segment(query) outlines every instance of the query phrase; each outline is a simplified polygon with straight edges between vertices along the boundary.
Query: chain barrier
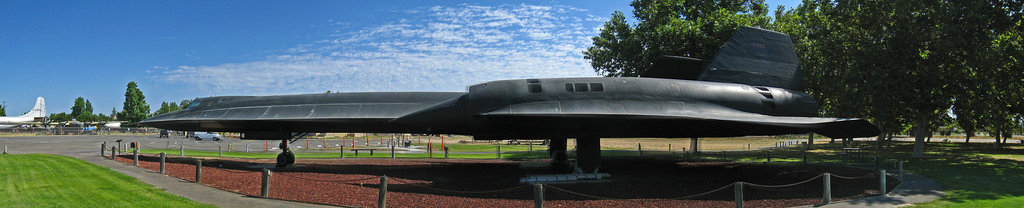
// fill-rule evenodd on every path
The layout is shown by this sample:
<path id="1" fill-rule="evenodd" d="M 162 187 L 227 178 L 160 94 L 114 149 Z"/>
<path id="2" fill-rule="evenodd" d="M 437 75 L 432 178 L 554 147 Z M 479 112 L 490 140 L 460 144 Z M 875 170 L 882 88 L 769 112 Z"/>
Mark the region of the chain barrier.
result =
<path id="1" fill-rule="evenodd" d="M 861 179 L 871 177 L 876 175 L 872 173 L 869 173 L 863 176 L 851 177 L 843 176 L 832 174 L 831 177 L 842 179 L 851 180 Z"/>
<path id="2" fill-rule="evenodd" d="M 464 194 L 479 194 L 494 193 L 508 191 L 521 188 L 527 187 L 530 185 L 522 185 L 505 188 L 493 190 L 481 191 L 469 191 L 455 190 L 445 189 L 427 186 L 412 182 L 408 180 L 397 178 L 388 178 L 390 179 L 402 182 L 403 185 L 410 185 L 422 188 L 438 191 L 457 193 Z"/>
<path id="3" fill-rule="evenodd" d="M 351 182 L 360 181 L 379 178 L 380 177 L 375 176 L 359 179 L 339 180 L 330 180 L 314 179 L 297 176 L 286 174 L 284 173 L 286 172 L 275 172 L 274 171 L 275 175 L 280 175 L 293 178 L 311 181 L 323 182 L 336 183 L 344 183 Z"/>
<path id="4" fill-rule="evenodd" d="M 785 188 L 799 185 L 810 182 L 823 176 L 823 173 L 822 175 L 818 175 L 815 177 L 808 179 L 804 181 L 788 184 L 778 185 L 763 185 L 744 182 L 743 183 L 752 187 L 763 188 Z"/>

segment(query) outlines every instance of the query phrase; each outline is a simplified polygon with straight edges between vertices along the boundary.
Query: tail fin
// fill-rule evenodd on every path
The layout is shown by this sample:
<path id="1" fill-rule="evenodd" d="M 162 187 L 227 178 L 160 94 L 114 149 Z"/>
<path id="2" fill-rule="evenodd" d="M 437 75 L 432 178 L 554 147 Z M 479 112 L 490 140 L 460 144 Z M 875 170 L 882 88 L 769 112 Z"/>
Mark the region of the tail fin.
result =
<path id="1" fill-rule="evenodd" d="M 43 97 L 37 97 L 36 102 L 33 108 L 27 113 L 19 117 L 46 117 L 45 102 Z"/>
<path id="2" fill-rule="evenodd" d="M 798 69 L 799 62 L 791 39 L 789 35 L 764 29 L 745 27 L 741 27 L 735 32 L 730 40 L 723 45 L 721 49 L 697 80 L 705 81 L 722 82 L 782 88 L 793 90 L 801 90 L 804 86 L 805 81 L 803 75 Z"/>

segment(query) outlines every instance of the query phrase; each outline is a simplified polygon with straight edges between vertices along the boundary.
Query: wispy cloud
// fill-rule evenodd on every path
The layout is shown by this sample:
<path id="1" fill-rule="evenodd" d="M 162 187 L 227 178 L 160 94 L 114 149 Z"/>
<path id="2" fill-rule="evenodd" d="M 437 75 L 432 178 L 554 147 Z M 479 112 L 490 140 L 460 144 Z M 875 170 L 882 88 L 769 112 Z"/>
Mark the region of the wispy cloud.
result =
<path id="1" fill-rule="evenodd" d="M 601 20 L 583 10 L 566 6 L 512 5 L 493 6 L 462 5 L 451 7 L 440 6 L 395 11 L 405 16 L 385 24 L 332 34 L 320 40 L 296 46 L 260 61 L 202 66 L 182 66 L 165 71 L 165 81 L 181 82 L 211 94 L 268 94 L 321 92 L 326 90 L 351 92 L 360 91 L 460 91 L 469 85 L 492 80 L 537 77 L 596 76 L 580 53 L 590 44 L 590 38 L 598 32 L 591 29 L 601 24 Z"/>

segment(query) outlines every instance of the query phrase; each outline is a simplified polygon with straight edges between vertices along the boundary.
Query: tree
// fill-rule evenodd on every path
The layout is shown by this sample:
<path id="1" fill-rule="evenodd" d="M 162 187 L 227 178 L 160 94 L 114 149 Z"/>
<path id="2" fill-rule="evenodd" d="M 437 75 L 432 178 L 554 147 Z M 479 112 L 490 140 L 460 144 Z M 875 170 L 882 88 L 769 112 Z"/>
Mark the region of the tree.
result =
<path id="1" fill-rule="evenodd" d="M 90 101 L 88 99 L 86 100 L 85 101 L 85 106 L 84 111 L 87 112 L 92 113 L 93 111 L 93 107 Z"/>
<path id="2" fill-rule="evenodd" d="M 0 116 L 6 116 L 6 106 L 5 102 L 2 104 L 0 104 Z"/>
<path id="3" fill-rule="evenodd" d="M 128 83 L 125 95 L 125 100 L 123 106 L 122 115 L 118 118 L 134 123 L 142 120 L 148 117 L 150 110 L 149 104 L 146 104 L 145 97 L 140 89 L 138 89 L 137 83 L 133 81 Z"/>
<path id="4" fill-rule="evenodd" d="M 66 122 L 71 120 L 71 116 L 69 114 L 62 112 L 60 113 L 51 113 L 49 117 L 49 120 L 55 122 Z"/>
<path id="5" fill-rule="evenodd" d="M 666 55 L 686 56 L 703 59 L 711 59 L 739 26 L 749 26 L 769 28 L 770 24 L 766 6 L 761 0 L 725 1 L 681 1 L 635 0 L 630 4 L 638 23 L 632 26 L 627 22 L 623 13 L 617 10 L 613 13 L 611 19 L 605 23 L 599 35 L 592 38 L 593 45 L 583 52 L 584 58 L 589 60 L 597 73 L 608 77 L 633 77 L 638 76 L 650 67 L 659 56 Z"/>
<path id="6" fill-rule="evenodd" d="M 71 109 L 71 113 L 70 114 L 71 118 L 76 118 L 84 112 L 85 112 L 86 103 L 84 98 L 82 97 L 77 97 L 75 100 L 73 105 Z"/>

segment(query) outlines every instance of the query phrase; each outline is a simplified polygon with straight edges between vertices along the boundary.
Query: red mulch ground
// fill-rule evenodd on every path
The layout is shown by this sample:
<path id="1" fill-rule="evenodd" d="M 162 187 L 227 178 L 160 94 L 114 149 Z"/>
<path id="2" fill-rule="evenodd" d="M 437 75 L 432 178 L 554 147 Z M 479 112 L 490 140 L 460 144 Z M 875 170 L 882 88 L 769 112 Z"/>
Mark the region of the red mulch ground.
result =
<path id="1" fill-rule="evenodd" d="M 518 167 L 521 161 L 440 159 L 382 159 L 360 158 L 356 159 L 300 159 L 294 167 L 274 170 L 271 179 L 271 198 L 343 206 L 376 207 L 380 175 L 389 176 L 387 203 L 389 207 L 528 207 L 533 205 L 532 187 L 519 184 L 518 179 L 528 174 L 552 174 L 567 173 L 568 169 L 532 169 Z M 555 184 L 545 187 L 545 206 L 552 207 L 734 207 L 732 186 L 684 201 L 675 198 L 707 192 L 738 181 L 766 185 L 780 185 L 805 181 L 826 172 L 839 176 L 869 176 L 871 171 L 849 168 L 825 166 L 769 165 L 745 163 L 677 161 L 648 158 L 605 158 L 599 171 L 613 175 L 607 182 L 572 184 Z M 259 196 L 261 172 L 252 165 L 270 166 L 275 161 L 267 159 L 235 159 L 203 158 L 202 183 L 207 186 L 251 196 Z M 822 180 L 818 178 L 799 185 L 774 188 L 745 186 L 745 205 L 753 207 L 786 207 L 821 203 Z M 877 195 L 877 175 L 856 179 L 844 179 L 832 176 L 833 197 L 835 201 Z M 167 175 L 189 181 L 195 181 L 195 159 L 168 156 Z M 158 155 L 140 156 L 140 167 L 156 172 L 159 168 Z M 120 162 L 132 164 L 131 155 L 116 158 Z M 889 177 L 889 191 L 896 186 L 895 180 Z M 576 192 L 569 193 L 555 188 Z"/>

